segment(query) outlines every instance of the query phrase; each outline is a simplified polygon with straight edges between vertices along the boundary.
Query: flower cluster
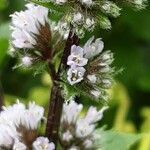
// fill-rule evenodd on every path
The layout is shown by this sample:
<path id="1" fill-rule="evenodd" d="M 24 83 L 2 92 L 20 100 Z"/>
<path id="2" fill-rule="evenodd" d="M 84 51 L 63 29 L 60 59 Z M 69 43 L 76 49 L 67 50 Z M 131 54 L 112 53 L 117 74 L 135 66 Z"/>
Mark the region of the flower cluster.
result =
<path id="1" fill-rule="evenodd" d="M 44 109 L 33 102 L 34 103 L 29 103 L 28 108 L 26 108 L 26 106 L 18 101 L 17 102 L 17 103 L 11 106 L 7 107 L 3 107 L 3 111 L 0 114 L 0 130 L 1 128 L 0 137 L 0 149 L 8 149 L 12 148 L 14 150 L 26 150 L 29 148 L 33 147 L 34 150 L 38 150 L 42 149 L 47 150 L 54 150 L 54 144 L 49 142 L 47 138 L 42 137 L 38 137 L 37 130 L 40 123 L 44 118 Z"/>
<path id="2" fill-rule="evenodd" d="M 105 29 L 109 29 L 111 28 L 111 24 L 107 16 L 118 17 L 120 14 L 120 10 L 121 10 L 114 2 L 106 0 L 104 1 L 86 0 L 79 0 L 77 3 L 75 0 L 71 1 L 63 0 L 52 0 L 52 2 L 60 6 L 61 7 L 62 5 L 67 7 L 67 6 L 72 8 L 67 10 L 69 10 L 69 11 L 64 13 L 66 14 L 64 18 L 67 18 L 68 23 L 71 23 L 74 27 L 75 31 L 79 36 L 82 32 L 84 35 L 84 30 L 93 31 L 93 30 L 97 23 L 99 23 L 101 27 Z M 102 18 L 100 21 L 99 18 Z M 105 23 L 105 27 L 104 25 Z"/>
<path id="3" fill-rule="evenodd" d="M 103 116 L 103 112 L 108 108 L 106 107 L 104 107 L 100 110 L 98 112 L 96 108 L 91 106 L 88 110 L 88 111 L 84 118 L 79 116 L 83 108 L 83 106 L 82 104 L 78 104 L 74 101 L 73 100 L 68 104 L 64 104 L 62 117 L 61 122 L 60 138 L 62 146 L 70 150 L 80 150 L 78 149 L 90 150 L 94 148 L 94 141 L 95 135 L 94 137 L 94 132 L 96 125 L 97 122 L 101 120 Z"/>
<path id="4" fill-rule="evenodd" d="M 104 45 L 103 41 L 99 38 L 94 41 L 94 36 L 87 41 L 83 48 L 73 45 L 71 49 L 71 53 L 68 59 L 67 63 L 70 67 L 71 66 L 67 73 L 67 79 L 70 85 L 74 85 L 82 81 L 83 82 L 79 85 L 82 92 L 83 91 L 87 91 L 86 94 L 90 94 L 90 95 L 94 96 L 95 99 L 107 99 L 106 89 L 110 88 L 112 84 L 112 77 L 114 70 L 114 69 L 110 67 L 113 61 L 113 55 L 110 51 L 102 52 Z"/>
<path id="5" fill-rule="evenodd" d="M 10 27 L 12 31 L 12 41 L 11 45 L 16 49 L 12 52 L 20 56 L 21 58 L 21 64 L 25 67 L 29 67 L 35 63 L 40 62 L 47 61 L 51 61 L 52 56 L 53 58 L 55 48 L 53 46 L 57 44 L 60 40 L 67 39 L 67 38 L 69 34 L 69 27 L 65 22 L 61 21 L 57 23 L 53 21 L 49 20 L 48 15 L 49 11 L 47 8 L 40 6 L 35 5 L 31 3 L 30 3 L 26 5 L 26 9 L 25 11 L 15 12 L 14 14 L 10 15 L 12 19 L 12 23 Z"/>
<path id="6" fill-rule="evenodd" d="M 29 103 L 28 108 L 23 104 L 18 101 L 13 106 L 3 107 L 3 111 L 0 114 L 0 130 L 1 128 L 0 137 L 0 149 L 24 150 L 32 149 L 35 150 L 54 150 L 55 148 L 54 143 L 49 141 L 48 138 L 39 136 L 37 132 L 39 127 L 40 123 L 44 117 L 44 109 L 34 103 Z M 97 112 L 97 108 L 92 106 L 88 109 L 87 113 L 84 118 L 80 116 L 83 106 L 82 104 L 78 104 L 73 100 L 69 101 L 71 102 L 63 104 L 63 110 L 61 119 L 60 130 L 59 134 L 60 144 L 62 148 L 70 150 L 74 148 L 76 150 L 80 149 L 89 150 L 94 147 L 93 141 L 94 143 L 95 135 L 94 133 L 96 125 L 103 117 L 103 113 L 107 108 L 106 106 Z"/>
<path id="7" fill-rule="evenodd" d="M 39 59 L 48 59 L 50 56 L 52 52 L 50 51 L 50 47 L 49 43 L 51 39 L 51 33 L 49 24 L 48 19 L 48 9 L 44 7 L 40 6 L 38 6 L 29 3 L 29 4 L 26 5 L 27 9 L 25 11 L 15 12 L 14 14 L 10 15 L 12 18 L 12 23 L 11 27 L 12 33 L 12 45 L 17 49 L 22 49 L 18 51 L 15 52 L 17 53 L 21 53 L 21 57 L 22 63 L 24 66 L 29 67 L 31 64 Z"/>
<path id="8" fill-rule="evenodd" d="M 110 21 L 112 17 L 116 19 L 119 15 L 120 17 L 121 5 L 120 1 L 102 0 L 99 1 L 95 0 L 77 0 L 79 1 L 73 0 L 72 1 L 66 0 L 51 0 L 51 3 L 54 4 L 52 8 L 50 9 L 54 10 L 56 6 L 56 12 L 57 10 L 59 15 L 59 13 L 63 13 L 64 16 L 63 17 L 66 22 L 70 25 L 71 24 L 74 28 L 74 32 L 81 38 L 83 38 L 86 30 L 92 32 L 95 27 L 95 26 L 99 25 L 101 29 L 111 29 L 111 23 Z M 144 9 L 147 2 L 147 0 L 125 0 L 121 2 L 124 3 L 128 5 L 130 5 L 137 10 Z"/>
<path id="9" fill-rule="evenodd" d="M 70 66 L 70 70 L 69 68 L 67 75 L 68 75 L 68 78 L 67 78 L 70 84 L 72 85 L 82 81 L 83 79 L 83 75 L 84 77 L 85 70 L 83 66 L 85 66 L 87 63 L 88 61 L 89 60 L 83 57 L 84 55 L 84 51 L 81 47 L 74 45 L 71 48 L 71 54 L 68 58 L 67 65 L 68 65 Z"/>

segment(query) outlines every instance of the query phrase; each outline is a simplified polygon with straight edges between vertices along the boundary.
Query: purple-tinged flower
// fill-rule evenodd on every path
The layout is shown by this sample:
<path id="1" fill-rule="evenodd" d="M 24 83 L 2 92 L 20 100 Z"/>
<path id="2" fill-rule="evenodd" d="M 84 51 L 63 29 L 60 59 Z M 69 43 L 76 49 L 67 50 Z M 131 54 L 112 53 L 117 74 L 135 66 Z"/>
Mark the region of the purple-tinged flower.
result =
<path id="1" fill-rule="evenodd" d="M 68 75 L 67 79 L 70 84 L 73 85 L 82 81 L 86 70 L 82 67 L 72 67 L 68 70 L 67 75 Z"/>
<path id="2" fill-rule="evenodd" d="M 34 143 L 33 144 L 33 150 L 54 150 L 55 148 L 55 147 L 54 143 L 49 141 L 48 138 L 42 137 L 38 137 Z"/>
<path id="3" fill-rule="evenodd" d="M 101 53 L 104 47 L 104 44 L 102 40 L 101 39 L 101 38 L 96 39 L 95 42 L 93 42 L 94 38 L 94 36 L 92 37 L 88 40 L 84 46 L 83 50 L 84 48 L 84 54 L 85 58 L 89 58 L 88 59 L 93 57 Z"/>
<path id="4" fill-rule="evenodd" d="M 83 49 L 79 46 L 73 45 L 71 48 L 71 53 L 69 57 L 68 58 L 67 65 L 73 66 L 71 65 L 80 66 L 85 66 L 87 63 L 88 61 L 89 60 L 83 57 L 84 53 Z"/>

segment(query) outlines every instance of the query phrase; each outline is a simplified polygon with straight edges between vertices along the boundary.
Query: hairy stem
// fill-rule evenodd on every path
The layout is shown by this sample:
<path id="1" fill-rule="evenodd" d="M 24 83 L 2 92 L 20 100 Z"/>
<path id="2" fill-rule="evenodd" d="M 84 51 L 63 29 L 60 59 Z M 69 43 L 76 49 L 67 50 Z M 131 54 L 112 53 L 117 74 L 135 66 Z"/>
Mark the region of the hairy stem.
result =
<path id="1" fill-rule="evenodd" d="M 62 90 L 60 86 L 59 81 L 61 80 L 60 77 L 61 69 L 67 69 L 67 59 L 70 54 L 70 51 L 71 47 L 73 44 L 78 45 L 79 41 L 78 37 L 74 34 L 73 33 L 71 29 L 69 35 L 69 36 L 67 40 L 66 44 L 61 61 L 57 74 L 51 67 L 51 65 L 49 65 L 51 71 L 52 81 L 53 79 L 53 84 L 51 92 L 49 107 L 48 117 L 47 118 L 46 135 L 49 139 L 55 143 L 55 146 L 57 146 L 59 131 L 60 122 L 62 111 L 64 99 L 61 93 Z"/>

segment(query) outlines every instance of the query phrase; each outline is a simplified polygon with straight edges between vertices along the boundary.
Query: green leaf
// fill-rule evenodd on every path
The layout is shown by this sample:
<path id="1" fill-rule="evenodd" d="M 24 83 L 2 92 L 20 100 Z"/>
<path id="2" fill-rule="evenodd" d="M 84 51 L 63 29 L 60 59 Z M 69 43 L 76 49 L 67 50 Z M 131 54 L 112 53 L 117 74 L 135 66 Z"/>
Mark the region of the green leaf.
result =
<path id="1" fill-rule="evenodd" d="M 107 150 L 129 150 L 131 147 L 132 146 L 142 137 L 140 134 L 130 134 L 120 133 L 116 131 L 111 130 L 107 131 L 103 131 L 100 129 L 96 131 L 97 135 L 98 135 L 97 138 L 97 142 L 96 140 L 95 145 L 98 149 Z"/>

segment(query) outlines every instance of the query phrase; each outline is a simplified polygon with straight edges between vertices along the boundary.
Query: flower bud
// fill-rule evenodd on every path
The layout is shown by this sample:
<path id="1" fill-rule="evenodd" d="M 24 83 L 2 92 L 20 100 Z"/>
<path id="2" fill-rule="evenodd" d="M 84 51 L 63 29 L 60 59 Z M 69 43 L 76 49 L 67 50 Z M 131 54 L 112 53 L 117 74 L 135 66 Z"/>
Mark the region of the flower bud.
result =
<path id="1" fill-rule="evenodd" d="M 28 67 L 32 65 L 32 58 L 27 56 L 23 57 L 21 61 L 22 61 L 22 65 L 26 67 Z"/>
<path id="2" fill-rule="evenodd" d="M 120 8 L 114 3 L 110 1 L 104 1 L 102 4 L 101 8 L 102 12 L 103 12 L 110 15 L 111 16 L 116 18 L 117 17 L 121 14 L 120 13 L 121 8 Z"/>

